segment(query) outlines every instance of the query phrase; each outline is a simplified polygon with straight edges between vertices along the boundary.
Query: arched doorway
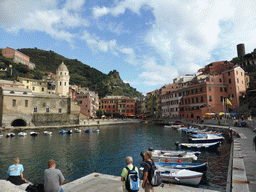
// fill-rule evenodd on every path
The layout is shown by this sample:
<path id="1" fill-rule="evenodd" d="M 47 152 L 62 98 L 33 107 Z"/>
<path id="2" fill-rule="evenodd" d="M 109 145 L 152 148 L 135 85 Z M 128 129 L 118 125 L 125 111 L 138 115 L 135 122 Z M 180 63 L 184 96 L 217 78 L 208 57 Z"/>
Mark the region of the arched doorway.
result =
<path id="1" fill-rule="evenodd" d="M 27 125 L 25 121 L 21 119 L 17 119 L 13 121 L 11 125 L 12 126 L 26 126 Z"/>

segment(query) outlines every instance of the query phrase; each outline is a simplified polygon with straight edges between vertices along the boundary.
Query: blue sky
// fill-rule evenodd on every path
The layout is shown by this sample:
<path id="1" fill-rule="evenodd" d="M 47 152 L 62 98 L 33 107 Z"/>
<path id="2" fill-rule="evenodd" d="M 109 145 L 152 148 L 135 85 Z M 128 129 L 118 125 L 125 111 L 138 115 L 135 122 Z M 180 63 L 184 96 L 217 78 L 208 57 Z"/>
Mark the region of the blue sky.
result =
<path id="1" fill-rule="evenodd" d="M 76 59 L 107 74 L 114 69 L 120 73 L 121 78 L 139 91 L 145 94 L 172 82 L 178 76 L 196 72 L 200 68 L 212 62 L 222 60 L 229 60 L 237 56 L 236 45 L 244 42 L 247 54 L 255 49 L 256 21 L 256 0 L 197 0 L 193 1 L 187 0 L 112 0 L 107 1 L 63 0 L 0 0 L 0 47 L 25 48 L 37 47 L 38 49 L 51 50 L 70 59 Z"/>

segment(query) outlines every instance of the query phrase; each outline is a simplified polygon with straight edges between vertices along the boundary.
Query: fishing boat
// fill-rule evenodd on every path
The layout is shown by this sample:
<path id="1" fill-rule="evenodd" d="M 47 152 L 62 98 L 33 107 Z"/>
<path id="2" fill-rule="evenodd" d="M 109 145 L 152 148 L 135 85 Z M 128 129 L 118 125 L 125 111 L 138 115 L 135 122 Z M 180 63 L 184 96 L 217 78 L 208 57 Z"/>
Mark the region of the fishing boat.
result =
<path id="1" fill-rule="evenodd" d="M 72 134 L 73 132 L 73 130 L 67 130 L 66 133 L 68 134 Z"/>
<path id="2" fill-rule="evenodd" d="M 98 133 L 99 133 L 100 130 L 98 129 L 94 129 L 91 131 Z"/>
<path id="3" fill-rule="evenodd" d="M 7 133 L 6 136 L 7 138 L 10 137 L 8 138 L 13 137 L 15 136 L 15 133 Z"/>
<path id="4" fill-rule="evenodd" d="M 179 170 L 179 169 L 167 169 L 159 167 L 158 169 L 160 172 L 161 177 L 162 175 L 162 181 L 169 183 L 175 183 L 180 184 L 193 185 L 195 186 L 199 184 L 202 178 L 203 174 L 204 173 L 192 171 L 184 169 Z M 144 168 L 142 166 L 140 169 L 140 170 L 142 173 Z"/>
<path id="5" fill-rule="evenodd" d="M 91 133 L 91 130 L 89 129 L 84 129 L 85 133 Z"/>
<path id="6" fill-rule="evenodd" d="M 52 132 L 48 131 L 44 131 L 44 133 L 43 131 L 44 135 L 52 135 Z"/>
<path id="7" fill-rule="evenodd" d="M 208 143 L 183 143 L 175 142 L 175 145 L 179 146 L 183 149 L 192 149 L 196 150 L 203 149 L 209 149 L 214 150 L 216 149 L 221 145 L 220 142 Z"/>
<path id="8" fill-rule="evenodd" d="M 210 143 L 222 141 L 224 138 L 223 136 L 219 136 L 211 134 L 206 134 L 206 137 L 198 138 L 191 138 L 193 137 L 188 138 L 189 142 L 194 143 Z"/>
<path id="9" fill-rule="evenodd" d="M 77 128 L 75 128 L 74 131 L 76 133 L 81 133 L 81 130 Z"/>
<path id="10" fill-rule="evenodd" d="M 207 169 L 207 163 L 171 163 L 159 162 L 155 162 L 155 164 L 157 168 L 161 167 L 167 169 L 165 170 L 172 169 L 185 169 L 193 171 L 201 172 L 205 172 Z"/>
<path id="11" fill-rule="evenodd" d="M 187 129 L 183 129 L 181 130 L 187 133 L 190 133 L 194 131 L 198 131 L 199 129 L 200 128 L 188 127 Z"/>
<path id="12" fill-rule="evenodd" d="M 65 130 L 61 130 L 60 129 L 59 134 L 66 134 L 66 131 Z"/>
<path id="13" fill-rule="evenodd" d="M 23 132 L 19 132 L 18 135 L 18 136 L 23 137 L 27 136 L 27 133 Z"/>
<path id="14" fill-rule="evenodd" d="M 39 133 L 37 132 L 30 132 L 30 135 L 33 136 L 39 136 Z"/>
<path id="15" fill-rule="evenodd" d="M 207 138 L 207 134 L 203 134 L 197 133 L 199 134 L 193 134 L 189 135 L 189 137 L 194 138 Z M 211 135 L 222 136 L 222 133 L 215 133 L 217 134 L 213 134 Z"/>
<path id="16" fill-rule="evenodd" d="M 178 151 L 170 151 L 156 150 L 152 150 L 152 158 L 154 161 L 155 162 L 177 162 L 190 163 L 197 160 L 197 156 L 201 153 L 196 152 Z"/>

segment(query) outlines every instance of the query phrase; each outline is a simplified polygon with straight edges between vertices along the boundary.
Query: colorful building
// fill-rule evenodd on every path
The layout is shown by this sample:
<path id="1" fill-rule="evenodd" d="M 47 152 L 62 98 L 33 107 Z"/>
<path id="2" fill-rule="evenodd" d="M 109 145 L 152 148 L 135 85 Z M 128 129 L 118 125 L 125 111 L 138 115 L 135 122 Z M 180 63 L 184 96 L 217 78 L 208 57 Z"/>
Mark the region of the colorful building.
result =
<path id="1" fill-rule="evenodd" d="M 106 96 L 100 100 L 100 104 L 99 109 L 103 110 L 105 112 L 118 113 L 121 115 L 132 116 L 130 115 L 134 116 L 135 114 L 135 99 L 131 99 L 127 97 L 123 96 Z"/>
<path id="2" fill-rule="evenodd" d="M 12 59 L 14 63 L 20 63 L 24 65 L 28 66 L 28 68 L 33 70 L 34 68 L 35 70 L 35 64 L 30 62 L 30 57 L 14 49 L 7 47 L 6 48 L 2 50 L 2 55 L 7 58 Z"/>

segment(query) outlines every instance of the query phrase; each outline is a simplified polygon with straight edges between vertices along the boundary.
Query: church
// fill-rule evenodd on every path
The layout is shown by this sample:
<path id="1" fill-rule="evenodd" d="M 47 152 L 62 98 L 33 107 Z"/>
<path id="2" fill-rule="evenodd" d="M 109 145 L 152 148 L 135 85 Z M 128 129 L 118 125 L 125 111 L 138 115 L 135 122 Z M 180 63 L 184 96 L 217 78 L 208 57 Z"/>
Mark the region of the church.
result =
<path id="1" fill-rule="evenodd" d="M 79 116 L 80 108 L 77 102 L 72 100 L 69 93 L 69 71 L 66 65 L 63 62 L 56 71 L 55 91 L 54 94 L 45 93 L 41 92 L 35 92 L 28 88 L 6 87 L 4 86 L 0 87 L 0 124 L 5 127 L 26 126 L 39 126 L 50 125 L 79 124 Z"/>

